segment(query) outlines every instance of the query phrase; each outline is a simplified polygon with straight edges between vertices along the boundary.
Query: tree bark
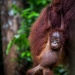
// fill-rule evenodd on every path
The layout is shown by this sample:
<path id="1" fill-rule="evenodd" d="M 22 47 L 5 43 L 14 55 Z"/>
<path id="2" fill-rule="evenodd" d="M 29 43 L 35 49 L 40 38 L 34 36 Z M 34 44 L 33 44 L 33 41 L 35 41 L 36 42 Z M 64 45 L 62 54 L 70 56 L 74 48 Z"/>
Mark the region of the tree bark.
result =
<path id="1" fill-rule="evenodd" d="M 3 55 L 4 65 L 4 69 L 5 75 L 19 75 L 19 74 L 16 69 L 18 66 L 18 64 L 16 60 L 15 60 L 17 57 L 16 51 L 16 47 L 14 44 L 10 51 L 8 55 L 6 55 L 6 49 L 8 44 L 16 33 L 19 27 L 19 20 L 18 22 L 19 16 L 18 15 L 14 16 L 15 15 L 11 14 L 11 10 L 13 9 L 9 10 L 8 10 L 11 6 L 13 3 L 14 2 L 16 2 L 18 7 L 19 5 L 20 7 L 20 3 L 19 0 L 2 0 L 3 4 L 1 8 L 1 25 L 2 37 L 2 41 Z"/>

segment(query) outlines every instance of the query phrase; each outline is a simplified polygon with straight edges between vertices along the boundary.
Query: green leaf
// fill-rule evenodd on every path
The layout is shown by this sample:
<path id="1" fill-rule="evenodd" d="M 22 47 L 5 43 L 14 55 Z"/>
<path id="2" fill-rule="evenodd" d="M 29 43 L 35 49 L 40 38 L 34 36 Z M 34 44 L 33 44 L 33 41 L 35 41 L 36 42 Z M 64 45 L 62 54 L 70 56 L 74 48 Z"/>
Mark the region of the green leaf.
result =
<path id="1" fill-rule="evenodd" d="M 20 35 L 16 35 L 14 36 L 16 39 L 20 38 Z"/>
<path id="2" fill-rule="evenodd" d="M 6 51 L 6 54 L 7 56 L 13 44 L 13 41 L 12 40 L 8 43 Z"/>
<path id="3" fill-rule="evenodd" d="M 28 20 L 29 19 L 36 16 L 36 17 L 40 15 L 39 14 L 35 12 L 33 12 L 28 16 Z"/>
<path id="4" fill-rule="evenodd" d="M 21 58 L 24 58 L 26 54 L 24 51 L 21 55 Z"/>
<path id="5" fill-rule="evenodd" d="M 31 53 L 29 51 L 27 54 L 27 57 L 31 56 Z"/>

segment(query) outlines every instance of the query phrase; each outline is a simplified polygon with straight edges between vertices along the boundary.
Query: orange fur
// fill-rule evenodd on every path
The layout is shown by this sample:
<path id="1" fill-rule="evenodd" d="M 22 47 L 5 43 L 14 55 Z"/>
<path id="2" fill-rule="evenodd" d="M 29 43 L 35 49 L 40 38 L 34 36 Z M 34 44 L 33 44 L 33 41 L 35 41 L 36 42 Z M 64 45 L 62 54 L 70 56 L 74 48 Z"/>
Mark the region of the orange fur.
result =
<path id="1" fill-rule="evenodd" d="M 44 53 L 45 56 L 45 54 L 48 50 L 51 51 L 52 51 L 52 50 L 50 46 L 50 37 L 53 32 L 59 32 L 60 33 L 62 37 L 61 44 L 62 45 L 60 50 L 60 54 L 58 51 L 59 57 L 58 56 L 59 59 L 56 64 L 56 65 L 60 63 L 61 62 L 62 64 L 63 60 L 64 51 L 63 50 L 64 40 L 65 42 L 62 30 L 56 29 L 52 30 L 51 30 L 49 34 L 48 32 L 47 38 L 48 36 L 47 41 L 46 46 L 45 44 L 43 51 L 39 54 L 40 55 L 36 57 L 37 59 L 35 60 L 39 61 L 39 64 Z M 48 55 L 48 54 L 47 53 L 47 55 Z M 51 61 L 52 61 L 52 60 L 51 59 Z"/>
<path id="2" fill-rule="evenodd" d="M 60 10 L 56 8 L 59 8 L 58 1 L 59 3 L 59 0 L 57 1 L 55 3 L 55 1 L 51 4 L 53 5 L 50 5 L 44 8 L 41 13 L 40 15 L 33 25 L 32 24 L 31 31 L 29 36 L 29 40 L 31 48 L 32 56 L 34 64 L 34 66 L 38 65 L 40 63 L 36 60 L 37 58 L 36 57 L 40 55 L 40 54 L 44 49 L 46 45 L 48 37 L 47 36 L 51 29 L 51 27 L 54 28 L 57 26 L 58 27 L 60 27 L 60 23 L 61 17 L 60 12 L 57 12 Z"/>
<path id="3" fill-rule="evenodd" d="M 38 63 L 36 59 L 36 55 L 37 56 L 41 53 L 45 46 L 47 42 L 47 35 L 51 28 L 51 23 L 49 21 L 50 10 L 50 6 L 49 6 L 45 8 L 44 8 L 41 13 L 37 20 L 36 21 L 33 25 L 31 29 L 30 36 L 29 34 L 29 39 L 31 47 L 31 51 L 33 56 L 34 65 L 38 65 Z"/>
<path id="4" fill-rule="evenodd" d="M 45 52 L 49 47 L 49 43 L 48 45 L 49 41 L 50 36 L 48 39 L 49 34 L 53 32 L 52 31 L 53 27 L 55 32 L 57 29 L 59 32 L 63 32 L 61 31 L 63 30 L 58 30 L 58 27 L 60 27 L 61 23 L 60 25 L 61 15 L 58 13 L 60 13 L 59 9 L 60 11 L 59 7 L 57 10 L 58 5 L 57 7 L 54 7 L 54 4 L 56 6 L 54 3 L 52 8 L 52 6 L 48 6 L 42 10 L 41 14 L 40 15 L 31 28 L 31 31 L 29 36 L 29 40 L 31 48 L 31 50 L 33 61 L 34 66 L 38 66 L 39 65 L 42 58 L 42 54 L 45 55 L 42 53 L 46 53 Z M 50 63 L 53 64 L 51 63 L 56 61 L 54 60 L 53 59 L 55 58 L 51 57 L 53 58 L 50 58 L 52 62 Z M 33 71 L 34 68 L 30 70 L 30 72 L 34 72 Z M 59 62 L 61 58 L 58 58 L 59 59 L 58 62 L 55 63 L 58 63 Z M 60 54 L 61 56 L 62 51 Z M 49 60 L 48 64 L 50 62 Z M 58 57 L 57 54 L 56 56 Z M 55 23 L 54 21 L 55 19 Z M 55 59 L 57 60 L 57 58 Z"/>
<path id="5" fill-rule="evenodd" d="M 55 32 L 59 32 L 59 33 L 61 36 L 61 43 L 63 40 L 63 33 L 60 31 L 55 29 L 53 30 L 49 33 L 48 32 L 47 38 L 47 42 L 45 47 L 41 53 L 37 56 L 36 55 L 36 60 L 37 60 L 39 64 L 35 67 L 29 70 L 28 69 L 27 75 L 31 74 L 29 75 L 35 75 L 41 72 L 39 71 L 42 70 L 43 71 L 43 75 L 53 75 L 52 71 L 53 67 L 57 65 L 60 60 L 61 55 L 63 48 L 63 42 L 61 48 L 58 49 L 60 50 L 55 50 L 55 51 L 51 49 L 50 45 L 50 41 L 51 39 L 50 38 L 51 34 Z"/>
<path id="6" fill-rule="evenodd" d="M 64 32 L 65 31 L 63 34 L 63 36 L 65 32 L 66 36 L 63 38 L 66 40 L 65 44 L 62 45 L 62 46 L 64 45 L 64 51 L 63 49 L 60 55 L 62 55 L 59 57 L 62 57 L 58 60 L 63 60 L 64 56 L 65 58 L 68 57 L 70 57 L 69 53 L 70 51 L 70 49 L 69 48 L 71 48 L 71 49 L 75 47 L 70 46 L 71 45 L 69 44 L 75 45 L 73 44 L 75 43 L 70 40 L 74 40 L 72 35 L 73 35 L 72 30 L 70 27 L 72 27 L 73 29 L 74 25 L 73 27 L 69 24 L 71 24 L 71 20 L 75 19 L 74 18 L 74 14 L 75 12 L 73 12 L 74 6 L 75 8 L 74 2 L 75 4 L 74 0 L 70 1 L 72 0 L 67 1 L 69 0 L 53 0 L 52 5 L 51 3 L 51 7 L 49 6 L 45 8 L 44 8 L 39 17 L 33 25 L 31 29 L 30 36 L 29 34 L 29 39 L 31 47 L 31 53 L 32 51 L 34 65 L 37 66 L 39 63 L 39 61 L 38 61 L 42 55 L 42 54 L 45 49 L 47 42 L 48 36 L 47 36 L 50 31 L 51 31 L 51 26 L 53 30 L 54 29 L 60 27 L 61 19 L 61 14 L 63 14 L 65 26 Z M 68 48 L 68 45 L 69 46 L 71 47 Z M 50 20 L 51 22 L 51 23 L 49 22 Z M 65 56 L 66 53 L 66 57 Z M 38 60 L 37 58 L 38 56 Z"/>

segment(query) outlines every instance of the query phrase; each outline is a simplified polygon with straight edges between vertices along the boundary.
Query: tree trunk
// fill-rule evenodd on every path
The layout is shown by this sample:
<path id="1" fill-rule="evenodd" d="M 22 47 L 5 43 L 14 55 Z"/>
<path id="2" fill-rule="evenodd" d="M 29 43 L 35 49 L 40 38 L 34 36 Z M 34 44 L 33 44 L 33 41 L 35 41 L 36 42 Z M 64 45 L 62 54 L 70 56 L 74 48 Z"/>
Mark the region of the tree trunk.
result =
<path id="1" fill-rule="evenodd" d="M 3 2 L 3 4 L 1 10 L 1 22 L 2 26 L 1 24 L 2 36 L 2 44 L 3 52 L 4 66 L 5 75 L 19 75 L 16 69 L 18 66 L 18 64 L 16 60 L 15 60 L 17 57 L 16 50 L 16 46 L 14 45 L 11 49 L 8 55 L 6 55 L 6 49 L 8 44 L 16 33 L 19 27 L 19 21 L 18 20 L 19 16 L 18 15 L 14 16 L 15 15 L 11 14 L 11 10 L 13 9 L 9 10 L 8 10 L 11 6 L 13 3 L 14 2 L 16 2 L 19 7 L 20 5 L 20 4 L 19 0 L 2 0 Z"/>

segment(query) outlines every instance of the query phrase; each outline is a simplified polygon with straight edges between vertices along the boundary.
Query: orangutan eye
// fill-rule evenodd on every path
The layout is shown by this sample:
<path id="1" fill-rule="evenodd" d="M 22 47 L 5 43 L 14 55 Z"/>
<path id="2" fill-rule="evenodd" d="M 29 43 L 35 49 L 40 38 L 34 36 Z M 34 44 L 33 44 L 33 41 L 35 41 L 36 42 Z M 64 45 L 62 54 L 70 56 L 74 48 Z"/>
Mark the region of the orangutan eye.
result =
<path id="1" fill-rule="evenodd" d="M 51 41 L 52 43 L 54 40 L 54 38 L 52 38 Z"/>
<path id="2" fill-rule="evenodd" d="M 58 42 L 61 40 L 57 39 L 55 40 Z"/>

